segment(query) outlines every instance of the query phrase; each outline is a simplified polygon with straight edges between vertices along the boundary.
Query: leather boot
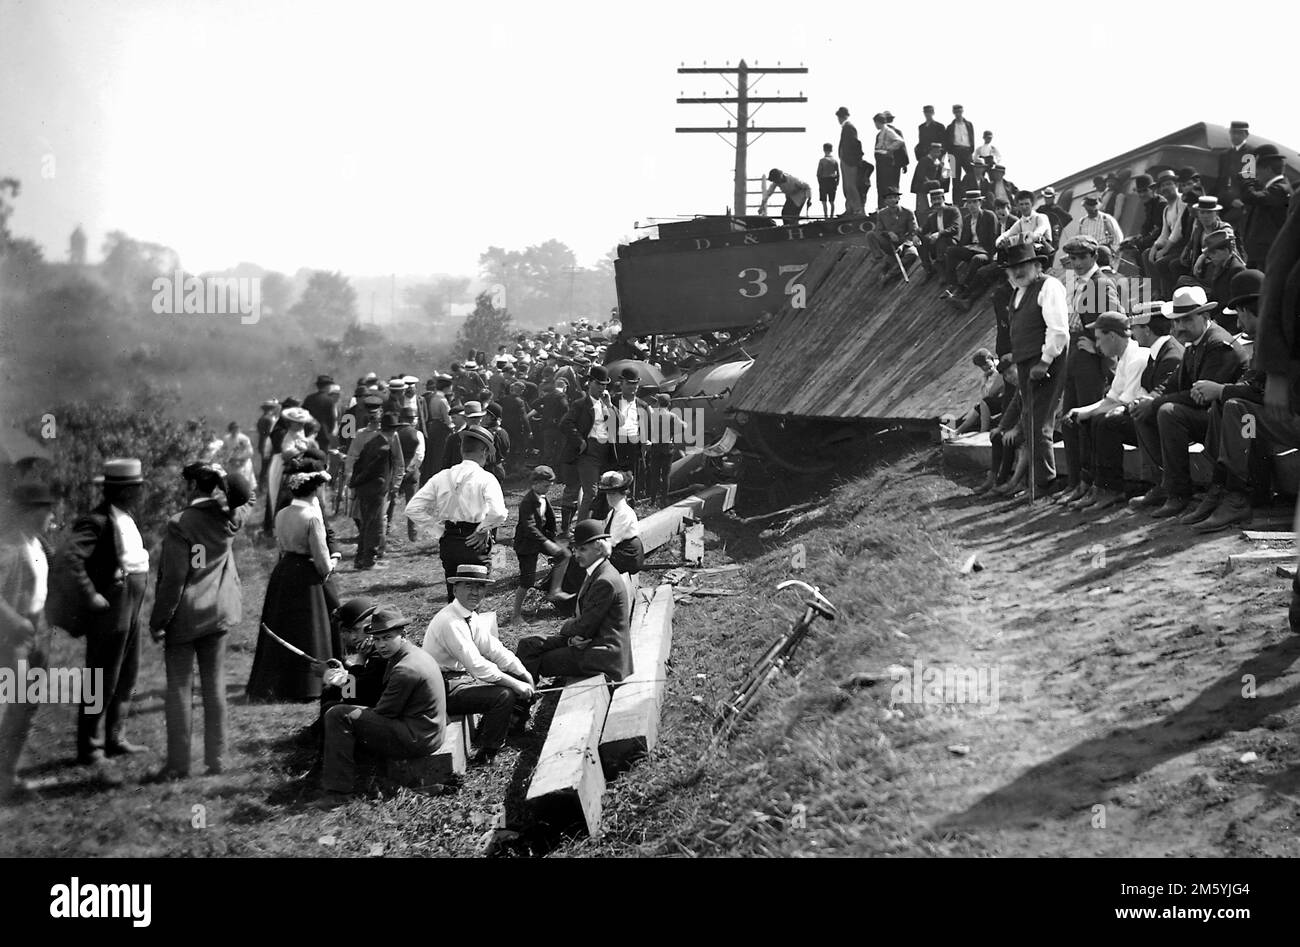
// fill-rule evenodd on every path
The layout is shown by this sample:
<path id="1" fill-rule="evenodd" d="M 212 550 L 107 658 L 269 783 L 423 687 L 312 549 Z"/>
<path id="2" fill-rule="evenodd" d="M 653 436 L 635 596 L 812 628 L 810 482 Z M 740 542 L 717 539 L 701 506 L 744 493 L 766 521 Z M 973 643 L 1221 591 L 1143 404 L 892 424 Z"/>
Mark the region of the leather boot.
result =
<path id="1" fill-rule="evenodd" d="M 1232 492 L 1226 494 L 1216 510 L 1204 521 L 1194 526 L 1194 530 L 1199 533 L 1211 533 L 1235 525 L 1244 525 L 1249 523 L 1253 517 L 1249 497 L 1243 493 Z"/>
<path id="2" fill-rule="evenodd" d="M 1216 510 L 1224 498 L 1225 491 L 1223 485 L 1213 484 L 1207 491 L 1199 504 L 1190 511 L 1182 515 L 1178 521 L 1181 525 L 1192 526 L 1207 520 Z"/>

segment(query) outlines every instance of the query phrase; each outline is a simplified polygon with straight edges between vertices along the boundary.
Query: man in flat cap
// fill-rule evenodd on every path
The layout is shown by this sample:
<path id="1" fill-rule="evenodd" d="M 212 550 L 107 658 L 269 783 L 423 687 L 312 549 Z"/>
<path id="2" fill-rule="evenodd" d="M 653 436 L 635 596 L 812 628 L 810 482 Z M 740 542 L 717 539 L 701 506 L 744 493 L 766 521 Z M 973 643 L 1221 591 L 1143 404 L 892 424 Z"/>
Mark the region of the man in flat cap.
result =
<path id="1" fill-rule="evenodd" d="M 1063 250 L 1067 260 L 1066 286 L 1070 337 L 1067 360 L 1063 409 L 1068 415 L 1072 409 L 1100 403 L 1106 390 L 1106 356 L 1099 353 L 1095 331 L 1090 327 L 1101 313 L 1120 311 L 1121 303 L 1115 283 L 1098 264 L 1098 244 L 1092 237 L 1080 234 L 1069 240 Z M 1080 438 L 1086 436 L 1077 424 L 1066 423 L 1063 432 L 1069 469 L 1067 489 L 1059 501 L 1067 504 L 1080 499 L 1092 490 L 1094 478 L 1090 445 Z"/>
<path id="2" fill-rule="evenodd" d="M 984 194 L 986 207 L 992 209 L 995 203 L 1000 200 L 1004 200 L 1014 206 L 1020 201 L 1022 194 L 1029 194 L 1031 214 L 1033 197 L 1032 192 L 1017 189 L 1014 183 L 1005 178 L 1005 167 L 999 163 L 988 168 L 987 179 L 979 185 Z"/>
<path id="3" fill-rule="evenodd" d="M 849 110 L 842 106 L 835 113 L 842 128 L 838 146 L 838 156 L 840 163 L 841 179 L 845 200 L 845 216 L 860 216 L 863 212 L 862 191 L 860 185 L 864 152 L 856 126 L 849 119 Z"/>
<path id="4" fill-rule="evenodd" d="M 418 528 L 428 528 L 439 543 L 440 558 L 447 583 L 448 602 L 455 597 L 450 579 L 462 564 L 491 565 L 492 531 L 505 523 L 508 515 L 500 483 L 486 468 L 495 443 L 491 433 L 478 426 L 468 426 L 460 435 L 463 461 L 434 475 L 416 494 L 407 506 L 406 514 Z"/>
<path id="5" fill-rule="evenodd" d="M 931 105 L 924 105 L 923 110 L 924 122 L 918 126 L 918 140 L 914 148 L 914 155 L 918 160 L 930 153 L 930 145 L 936 143 L 940 146 L 940 152 L 942 153 L 946 136 L 945 126 L 934 118 L 935 108 Z"/>
<path id="6" fill-rule="evenodd" d="M 928 205 L 921 219 L 918 248 L 922 266 L 929 277 L 935 274 L 937 265 L 942 265 L 948 251 L 956 246 L 962 223 L 960 211 L 945 202 L 946 189 L 939 181 L 931 180 L 927 182 Z"/>
<path id="7" fill-rule="evenodd" d="M 812 195 L 810 186 L 793 175 L 773 167 L 769 172 L 767 179 L 769 183 L 764 193 L 758 209 L 759 215 L 766 215 L 769 197 L 779 188 L 786 198 L 782 211 L 782 221 L 787 226 L 797 225 L 805 207 L 811 203 Z"/>
<path id="8" fill-rule="evenodd" d="M 1229 127 L 1229 146 L 1218 154 L 1218 175 L 1217 196 L 1224 205 L 1223 217 L 1234 229 L 1238 228 L 1244 215 L 1244 203 L 1242 195 L 1243 172 L 1248 174 L 1253 163 L 1253 149 L 1249 143 L 1250 127 L 1248 121 L 1232 120 Z"/>
<path id="9" fill-rule="evenodd" d="M 823 210 L 823 217 L 827 219 L 835 215 L 835 202 L 839 187 L 840 174 L 838 161 L 831 155 L 835 147 L 830 143 L 824 143 L 823 148 L 823 156 L 819 159 L 817 173 L 819 196 Z M 636 357 L 619 354 L 615 354 L 615 359 L 623 357 Z"/>
<path id="10" fill-rule="evenodd" d="M 441 747 L 446 729 L 446 695 L 442 674 L 434 658 L 404 638 L 409 622 L 396 607 L 383 606 L 374 611 L 368 633 L 379 657 L 387 661 L 383 691 L 374 708 L 345 703 L 337 704 L 327 710 L 324 717 L 324 762 L 321 783 L 323 792 L 315 803 L 318 808 L 332 809 L 352 801 L 355 788 L 355 750 L 359 744 L 379 760 L 419 758 L 432 755 Z"/>
<path id="11" fill-rule="evenodd" d="M 1190 504 L 1192 488 L 1188 450 L 1192 441 L 1203 442 L 1208 430 L 1208 407 L 1194 391 L 1197 382 L 1204 380 L 1225 384 L 1234 382 L 1242 367 L 1241 358 L 1230 335 L 1207 315 L 1218 305 L 1208 302 L 1204 289 L 1196 285 L 1176 289 L 1172 301 L 1164 304 L 1161 311 L 1173 324 L 1173 335 L 1186 346 L 1179 370 L 1166 385 L 1162 393 L 1148 401 L 1140 401 L 1131 409 L 1146 464 L 1161 471 L 1161 480 L 1144 495 L 1130 501 L 1130 507 L 1148 512 L 1156 518 L 1176 517 L 1185 512 Z"/>
<path id="12" fill-rule="evenodd" d="M 1254 175 L 1243 175 L 1239 188 L 1239 199 L 1243 204 L 1243 214 L 1240 220 L 1240 230 L 1247 264 L 1253 269 L 1263 269 L 1269 249 L 1285 220 L 1292 197 L 1292 188 L 1284 174 L 1285 158 L 1274 144 L 1264 144 L 1254 150 Z"/>
<path id="13" fill-rule="evenodd" d="M 953 121 L 945 128 L 944 151 L 954 158 L 955 168 L 952 179 L 954 196 L 961 192 L 974 186 L 970 182 L 974 169 L 973 156 L 977 141 L 973 124 L 964 117 L 964 107 L 955 103 L 952 107 Z"/>

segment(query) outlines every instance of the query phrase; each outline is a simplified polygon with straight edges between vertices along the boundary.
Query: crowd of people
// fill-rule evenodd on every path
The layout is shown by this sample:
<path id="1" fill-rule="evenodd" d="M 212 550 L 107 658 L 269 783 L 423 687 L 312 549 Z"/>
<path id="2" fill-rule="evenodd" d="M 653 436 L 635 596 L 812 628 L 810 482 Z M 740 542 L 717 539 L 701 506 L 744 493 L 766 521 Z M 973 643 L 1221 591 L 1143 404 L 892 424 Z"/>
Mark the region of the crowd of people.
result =
<path id="1" fill-rule="evenodd" d="M 11 500 L 19 514 L 8 526 L 1 559 L 4 666 L 45 667 L 55 626 L 87 639 L 87 666 L 106 671 L 104 706 L 80 708 L 76 759 L 106 785 L 121 782 L 112 760 L 146 749 L 127 738 L 130 701 L 138 673 L 144 625 L 165 650 L 167 749 L 157 780 L 184 779 L 190 775 L 191 691 L 196 663 L 203 697 L 206 772 L 221 773 L 226 747 L 226 640 L 243 618 L 244 601 L 233 553 L 234 537 L 260 519 L 261 533 L 280 553 L 266 588 L 247 696 L 253 701 L 320 701 L 322 712 L 312 731 L 322 750 L 321 804 L 328 808 L 350 798 L 358 745 L 377 759 L 427 756 L 440 748 L 449 714 L 481 714 L 475 763 L 490 763 L 510 733 L 525 727 L 539 678 L 605 674 L 615 682 L 632 672 L 629 630 L 631 600 L 644 557 L 635 502 L 666 502 L 669 465 L 683 438 L 659 369 L 634 342 L 580 321 L 568 337 L 553 329 L 521 336 L 490 359 L 478 351 L 427 378 L 367 373 L 346 402 L 334 378 L 321 374 L 307 397 L 265 400 L 252 440 L 233 422 L 225 439 L 211 438 L 182 472 L 186 506 L 169 520 L 159 546 L 153 610 L 142 615 L 151 556 L 135 523 L 146 467 L 142 458 L 113 458 L 103 465 L 101 505 L 77 518 L 57 552 L 44 539 L 54 498 L 47 486 L 25 482 Z M 448 601 L 428 624 L 421 649 L 404 639 L 409 620 L 392 606 L 362 599 L 341 602 L 336 583 L 343 556 L 334 530 L 340 515 L 351 516 L 357 532 L 354 571 L 383 570 L 390 523 L 405 518 L 408 540 L 437 542 Z M 513 549 L 520 569 L 510 622 L 519 622 L 527 592 L 534 587 L 562 620 L 553 634 L 523 636 L 515 653 L 503 646 L 491 618 L 476 611 L 492 578 L 492 548 L 513 517 Z M 16 770 L 32 714 L 7 708 L 0 726 L 0 796 L 31 795 Z M 516 512 L 507 509 L 503 483 L 528 485 Z M 662 349 L 665 359 L 687 359 L 692 350 Z"/>

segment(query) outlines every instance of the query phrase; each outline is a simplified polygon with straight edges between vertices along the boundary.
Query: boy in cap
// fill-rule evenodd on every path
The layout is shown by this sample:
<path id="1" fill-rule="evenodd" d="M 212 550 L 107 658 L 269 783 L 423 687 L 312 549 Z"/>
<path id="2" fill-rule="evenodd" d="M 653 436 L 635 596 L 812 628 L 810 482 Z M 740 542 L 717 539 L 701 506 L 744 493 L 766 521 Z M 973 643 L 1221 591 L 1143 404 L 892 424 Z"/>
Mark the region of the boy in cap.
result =
<path id="1" fill-rule="evenodd" d="M 819 195 L 823 209 L 823 216 L 828 219 L 835 216 L 835 200 L 840 178 L 839 165 L 832 156 L 833 145 L 826 142 L 823 146 L 823 155 L 819 160 L 817 171 L 817 177 L 819 188 Z"/>
<path id="2" fill-rule="evenodd" d="M 46 535 L 52 522 L 55 498 L 44 484 L 32 482 L 14 485 L 0 529 L 0 666 L 21 681 L 20 662 L 28 669 L 44 669 L 48 664 L 49 632 L 44 609 L 48 591 L 48 564 L 52 554 Z M 16 776 L 18 764 L 38 703 L 22 702 L 0 707 L 0 805 L 35 797 L 33 791 Z"/>
<path id="3" fill-rule="evenodd" d="M 318 739 L 323 737 L 323 722 L 326 711 L 335 704 L 346 703 L 373 708 L 382 694 L 387 661 L 379 658 L 368 634 L 378 603 L 366 596 L 359 596 L 342 603 L 333 615 L 338 635 L 338 650 L 334 658 L 324 663 L 321 669 L 323 675 L 320 702 L 320 716 L 314 726 Z"/>
<path id="4" fill-rule="evenodd" d="M 355 751 L 358 744 L 380 759 L 409 759 L 432 755 L 441 747 L 446 727 L 446 695 L 441 671 L 432 657 L 405 639 L 405 630 L 409 622 L 396 607 L 382 606 L 374 612 L 368 632 L 378 657 L 386 662 L 383 691 L 373 708 L 343 702 L 326 710 L 324 718 L 324 759 L 321 796 L 315 803 L 318 808 L 332 809 L 351 801 L 355 785 Z"/>
<path id="5" fill-rule="evenodd" d="M 519 580 L 511 621 L 516 624 L 520 621 L 526 591 L 536 586 L 539 577 L 537 568 L 539 555 L 543 554 L 553 558 L 562 554 L 563 548 L 556 542 L 557 532 L 556 519 L 553 505 L 549 502 L 548 495 L 555 481 L 555 474 L 549 466 L 541 465 L 533 469 L 529 490 L 524 493 L 520 503 L 513 547 L 519 563 Z"/>
<path id="6" fill-rule="evenodd" d="M 534 695 L 534 680 L 520 661 L 496 636 L 494 616 L 477 613 L 490 579 L 490 567 L 462 563 L 451 578 L 455 597 L 435 615 L 426 628 L 422 649 L 435 660 L 442 672 L 449 715 L 482 714 L 476 738 L 478 749 L 470 765 L 490 764 L 503 745 L 514 717 L 517 731 L 526 723 L 528 706 Z"/>

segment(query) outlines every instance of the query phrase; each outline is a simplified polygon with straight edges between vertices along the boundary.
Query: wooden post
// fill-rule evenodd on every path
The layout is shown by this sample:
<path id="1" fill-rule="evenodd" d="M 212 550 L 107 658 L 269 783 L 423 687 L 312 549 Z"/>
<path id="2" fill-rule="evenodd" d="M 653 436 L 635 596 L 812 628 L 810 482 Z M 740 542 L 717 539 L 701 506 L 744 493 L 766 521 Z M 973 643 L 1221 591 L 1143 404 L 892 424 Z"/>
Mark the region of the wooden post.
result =
<path id="1" fill-rule="evenodd" d="M 526 796 L 538 819 L 560 829 L 581 823 L 590 835 L 598 835 L 605 780 L 599 761 L 599 742 L 610 703 L 609 689 L 604 675 L 597 675 L 565 688 L 561 695 Z"/>
<path id="2" fill-rule="evenodd" d="M 615 689 L 600 739 L 599 753 L 605 777 L 611 778 L 633 761 L 652 749 L 657 739 L 668 660 L 671 648 L 674 599 L 672 585 L 660 584 L 647 605 L 639 595 L 632 625 L 633 673 Z"/>
<path id="3" fill-rule="evenodd" d="M 685 520 L 686 527 L 682 535 L 682 560 L 685 565 L 697 568 L 703 568 L 704 552 L 704 526 L 702 522 L 691 520 Z"/>
<path id="4" fill-rule="evenodd" d="M 744 217 L 748 213 L 747 180 L 746 173 L 747 157 L 748 107 L 749 103 L 747 86 L 748 66 L 743 59 L 739 63 L 737 77 L 737 92 L 736 105 L 737 127 L 735 149 L 734 191 L 733 204 L 737 216 Z"/>

